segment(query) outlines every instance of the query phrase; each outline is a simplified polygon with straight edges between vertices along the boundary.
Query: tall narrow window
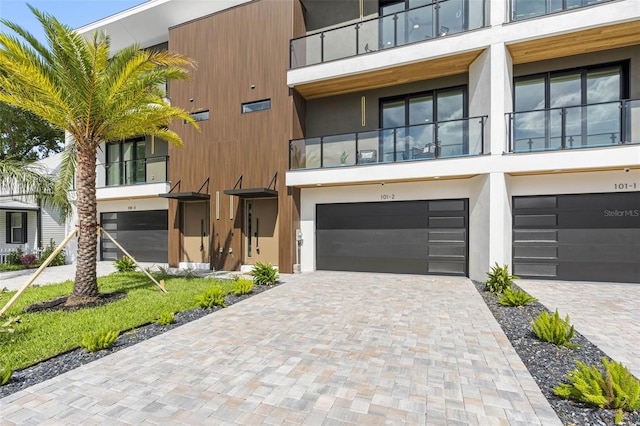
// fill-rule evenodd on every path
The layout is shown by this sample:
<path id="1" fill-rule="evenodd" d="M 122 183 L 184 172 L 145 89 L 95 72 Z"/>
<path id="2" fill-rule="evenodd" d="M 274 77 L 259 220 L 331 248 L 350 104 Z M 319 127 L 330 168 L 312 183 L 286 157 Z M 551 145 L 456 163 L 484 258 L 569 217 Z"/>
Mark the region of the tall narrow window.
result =
<path id="1" fill-rule="evenodd" d="M 6 217 L 6 242 L 12 244 L 23 244 L 27 242 L 27 212 L 7 212 Z"/>

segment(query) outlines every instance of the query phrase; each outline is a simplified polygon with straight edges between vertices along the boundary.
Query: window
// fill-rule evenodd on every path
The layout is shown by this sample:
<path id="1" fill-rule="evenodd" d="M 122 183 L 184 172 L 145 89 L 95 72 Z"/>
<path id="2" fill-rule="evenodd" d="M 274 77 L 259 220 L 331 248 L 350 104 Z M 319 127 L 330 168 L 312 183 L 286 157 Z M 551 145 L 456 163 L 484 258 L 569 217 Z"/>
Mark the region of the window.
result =
<path id="1" fill-rule="evenodd" d="M 609 145 L 619 143 L 622 137 L 620 100 L 625 98 L 627 93 L 626 68 L 623 64 L 609 65 L 551 72 L 516 78 L 514 86 L 514 138 L 516 150 L 532 150 L 569 148 L 581 146 Z"/>
<path id="2" fill-rule="evenodd" d="M 395 161 L 419 159 L 424 158 L 455 156 L 468 154 L 468 148 L 465 143 L 466 125 L 466 91 L 464 87 L 458 87 L 414 94 L 388 99 L 381 100 L 381 115 L 380 120 L 383 137 L 383 152 L 385 152 L 385 161 L 394 161 L 392 154 L 396 153 Z"/>
<path id="3" fill-rule="evenodd" d="M 127 185 L 145 182 L 145 172 L 146 140 L 145 136 L 120 142 L 107 143 L 106 156 L 107 186 L 120 185 Z"/>
<path id="4" fill-rule="evenodd" d="M 271 109 L 271 99 L 262 100 L 253 102 L 243 103 L 241 110 L 242 114 L 259 111 Z"/>
<path id="5" fill-rule="evenodd" d="M 194 112 L 190 113 L 190 116 L 197 122 L 209 120 L 209 116 L 210 116 L 209 110 L 204 111 Z"/>
<path id="6" fill-rule="evenodd" d="M 27 212 L 7 212 L 6 221 L 6 242 L 12 244 L 23 244 L 27 242 Z"/>

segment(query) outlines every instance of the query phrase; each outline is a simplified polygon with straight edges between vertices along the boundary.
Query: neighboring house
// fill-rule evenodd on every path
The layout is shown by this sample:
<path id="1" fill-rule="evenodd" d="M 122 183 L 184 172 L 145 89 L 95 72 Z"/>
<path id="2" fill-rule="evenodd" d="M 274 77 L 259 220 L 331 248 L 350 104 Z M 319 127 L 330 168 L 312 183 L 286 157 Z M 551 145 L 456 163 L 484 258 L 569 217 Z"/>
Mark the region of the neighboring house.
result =
<path id="1" fill-rule="evenodd" d="M 39 249 L 47 246 L 52 240 L 57 244 L 63 241 L 66 235 L 65 231 L 66 221 L 58 211 L 27 194 L 22 194 L 8 191 L 0 195 L 0 261 L 4 261 L 4 256 L 10 252 L 20 248 L 26 253 L 35 253 Z M 60 165 L 62 154 L 56 154 L 39 161 L 45 168 L 51 176 L 55 176 Z"/>
<path id="2" fill-rule="evenodd" d="M 601 1 L 583 0 L 535 2 L 527 0 L 363 1 L 271 0 L 198 2 L 153 0 L 80 29 L 83 34 L 105 29 L 117 49 L 137 41 L 144 48 L 162 45 L 192 57 L 199 64 L 190 81 L 171 83 L 168 94 L 173 104 L 191 111 L 202 130 L 177 122 L 170 126 L 184 139 L 184 148 L 167 147 L 168 173 L 163 187 L 141 196 L 140 185 L 99 189 L 99 208 L 104 223 L 133 234 L 147 229 L 158 241 L 166 223 L 168 264 L 234 269 L 260 261 L 272 262 L 283 272 L 326 270 L 465 275 L 480 281 L 494 262 L 512 265 L 514 273 L 531 278 L 600 281 L 640 282 L 640 2 L 633 0 Z M 101 194 L 113 189 L 110 200 Z"/>

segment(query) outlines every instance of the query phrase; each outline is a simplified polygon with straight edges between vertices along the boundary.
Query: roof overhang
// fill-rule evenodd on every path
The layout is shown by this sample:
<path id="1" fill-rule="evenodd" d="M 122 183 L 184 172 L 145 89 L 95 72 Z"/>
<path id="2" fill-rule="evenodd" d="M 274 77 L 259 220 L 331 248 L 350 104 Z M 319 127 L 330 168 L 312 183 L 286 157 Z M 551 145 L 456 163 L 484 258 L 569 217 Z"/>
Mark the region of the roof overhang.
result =
<path id="1" fill-rule="evenodd" d="M 197 192 L 178 192 L 176 193 L 169 193 L 159 194 L 159 197 L 171 199 L 176 199 L 179 201 L 196 201 L 209 200 L 211 195 Z"/>
<path id="2" fill-rule="evenodd" d="M 11 201 L 0 202 L 0 210 L 13 211 L 40 211 L 40 207 L 35 204 L 31 204 L 13 200 Z"/>
<path id="3" fill-rule="evenodd" d="M 248 188 L 246 189 L 233 189 L 223 190 L 224 194 L 235 196 L 242 198 L 272 198 L 278 196 L 278 192 L 275 190 L 267 188 Z"/>

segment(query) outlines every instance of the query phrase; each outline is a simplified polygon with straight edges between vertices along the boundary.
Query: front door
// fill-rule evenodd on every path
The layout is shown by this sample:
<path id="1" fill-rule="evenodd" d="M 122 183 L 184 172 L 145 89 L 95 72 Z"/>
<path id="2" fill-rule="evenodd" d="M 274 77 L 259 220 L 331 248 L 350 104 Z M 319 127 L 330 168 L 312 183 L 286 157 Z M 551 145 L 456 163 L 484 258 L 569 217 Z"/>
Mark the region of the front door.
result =
<path id="1" fill-rule="evenodd" d="M 204 201 L 196 202 L 181 202 L 182 214 L 182 228 L 181 262 L 202 263 L 210 263 L 209 256 L 209 237 L 208 202 Z"/>
<path id="2" fill-rule="evenodd" d="M 268 262 L 274 265 L 278 265 L 278 212 L 278 202 L 277 198 L 264 198 L 260 199 L 249 199 L 245 201 L 245 205 L 244 252 L 244 264 L 254 264 L 257 262 Z"/>

